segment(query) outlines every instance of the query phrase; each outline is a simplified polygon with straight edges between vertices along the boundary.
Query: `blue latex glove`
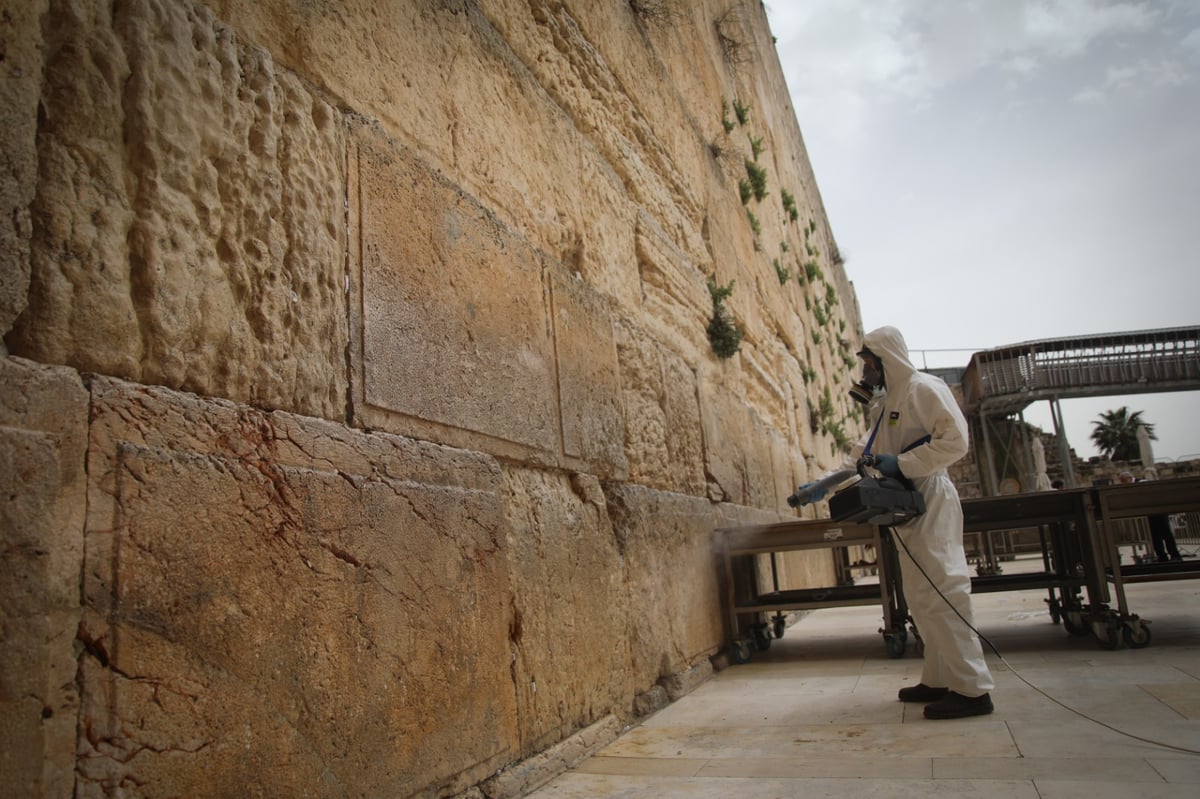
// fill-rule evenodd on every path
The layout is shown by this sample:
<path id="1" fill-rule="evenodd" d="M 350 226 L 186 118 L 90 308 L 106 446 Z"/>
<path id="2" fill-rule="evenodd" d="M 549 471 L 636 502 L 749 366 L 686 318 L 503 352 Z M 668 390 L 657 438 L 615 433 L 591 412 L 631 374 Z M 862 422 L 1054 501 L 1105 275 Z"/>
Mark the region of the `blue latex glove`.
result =
<path id="1" fill-rule="evenodd" d="M 903 476 L 898 463 L 898 459 L 895 455 L 882 454 L 875 456 L 875 466 L 880 473 L 888 477 L 899 478 Z"/>

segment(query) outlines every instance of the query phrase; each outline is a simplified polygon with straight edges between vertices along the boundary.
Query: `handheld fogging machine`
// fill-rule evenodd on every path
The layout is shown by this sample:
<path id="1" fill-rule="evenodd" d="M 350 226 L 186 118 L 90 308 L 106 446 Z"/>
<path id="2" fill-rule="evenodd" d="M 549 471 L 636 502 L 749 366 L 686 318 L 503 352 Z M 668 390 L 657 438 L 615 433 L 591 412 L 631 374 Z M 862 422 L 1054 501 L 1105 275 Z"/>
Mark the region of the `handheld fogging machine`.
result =
<path id="1" fill-rule="evenodd" d="M 837 491 L 828 499 L 832 521 L 887 526 L 902 524 L 924 513 L 926 509 L 924 499 L 907 478 L 893 478 L 868 474 L 867 469 L 877 467 L 876 455 L 868 454 L 857 460 L 856 468 L 837 471 L 806 487 L 799 489 L 786 499 L 790 507 L 797 507 L 809 501 L 811 496 L 820 492 Z"/>

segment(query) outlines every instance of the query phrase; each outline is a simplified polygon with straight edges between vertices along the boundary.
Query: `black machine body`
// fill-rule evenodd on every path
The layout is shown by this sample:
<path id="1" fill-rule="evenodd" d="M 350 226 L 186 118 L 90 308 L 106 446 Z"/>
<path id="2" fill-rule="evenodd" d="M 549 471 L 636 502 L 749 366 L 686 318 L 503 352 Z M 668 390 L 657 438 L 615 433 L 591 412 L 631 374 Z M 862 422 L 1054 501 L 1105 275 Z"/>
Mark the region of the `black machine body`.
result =
<path id="1" fill-rule="evenodd" d="M 829 500 L 831 518 L 835 521 L 886 526 L 893 526 L 902 524 L 924 513 L 926 508 L 923 496 L 910 485 L 896 478 L 863 476 L 860 480 L 833 495 Z"/>
<path id="2" fill-rule="evenodd" d="M 902 524 L 923 514 L 926 508 L 923 496 L 906 477 L 869 476 L 865 468 L 878 466 L 874 455 L 868 454 L 859 459 L 857 465 L 858 481 L 833 495 L 829 501 L 832 520 L 883 526 L 893 526 Z"/>

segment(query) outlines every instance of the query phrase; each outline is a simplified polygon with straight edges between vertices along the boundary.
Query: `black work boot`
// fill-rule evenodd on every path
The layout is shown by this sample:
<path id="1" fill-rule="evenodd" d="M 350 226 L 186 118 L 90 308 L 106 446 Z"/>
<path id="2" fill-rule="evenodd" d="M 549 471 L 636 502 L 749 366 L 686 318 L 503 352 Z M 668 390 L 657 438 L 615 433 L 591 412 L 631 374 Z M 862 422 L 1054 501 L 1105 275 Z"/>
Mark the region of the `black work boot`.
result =
<path id="1" fill-rule="evenodd" d="M 953 691 L 948 691 L 945 697 L 928 705 L 924 709 L 924 717 L 930 719 L 951 719 L 990 714 L 995 709 L 988 693 L 975 697 L 968 697 Z"/>
<path id="2" fill-rule="evenodd" d="M 903 702 L 918 702 L 927 703 L 942 699 L 949 693 L 949 689 L 944 687 L 934 687 L 928 686 L 923 683 L 918 683 L 917 685 L 901 688 L 898 694 L 899 700 Z"/>

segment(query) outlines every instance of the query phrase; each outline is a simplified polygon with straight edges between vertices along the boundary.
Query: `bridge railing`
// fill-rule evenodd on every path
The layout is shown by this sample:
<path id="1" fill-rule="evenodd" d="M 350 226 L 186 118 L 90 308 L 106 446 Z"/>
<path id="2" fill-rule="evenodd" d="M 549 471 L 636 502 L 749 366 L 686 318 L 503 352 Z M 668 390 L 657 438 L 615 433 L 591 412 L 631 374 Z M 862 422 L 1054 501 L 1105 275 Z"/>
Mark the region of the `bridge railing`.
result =
<path id="1" fill-rule="evenodd" d="M 1200 388 L 1200 327 L 1184 327 L 1033 341 L 974 353 L 963 375 L 964 404 L 971 410 L 1011 411 L 1043 397 L 1056 396 L 1062 398 L 1095 394 L 1110 388 L 1113 393 Z"/>

